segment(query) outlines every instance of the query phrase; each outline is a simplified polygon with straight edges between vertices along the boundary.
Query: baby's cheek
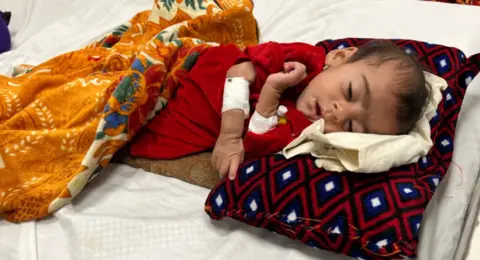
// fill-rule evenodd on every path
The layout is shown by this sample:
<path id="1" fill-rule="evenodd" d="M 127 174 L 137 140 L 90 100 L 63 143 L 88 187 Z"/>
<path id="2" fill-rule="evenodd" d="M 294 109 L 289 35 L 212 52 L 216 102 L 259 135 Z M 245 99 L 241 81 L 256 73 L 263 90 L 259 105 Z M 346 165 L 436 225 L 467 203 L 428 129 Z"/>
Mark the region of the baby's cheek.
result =
<path id="1" fill-rule="evenodd" d="M 303 101 L 302 96 L 300 96 L 295 102 L 295 108 L 299 111 L 303 113 L 304 113 L 304 107 L 305 105 Z"/>
<path id="2" fill-rule="evenodd" d="M 331 123 L 331 122 L 324 119 L 325 123 L 324 128 L 324 133 L 329 133 L 340 132 L 344 132 L 344 130 L 336 124 Z"/>
<path id="3" fill-rule="evenodd" d="M 325 134 L 334 132 L 336 131 L 333 131 L 332 127 L 331 127 L 327 124 L 325 124 L 324 128 L 324 132 Z"/>
<path id="4" fill-rule="evenodd" d="M 310 114 L 307 104 L 304 102 L 300 102 L 302 103 L 297 103 L 296 108 L 296 109 L 302 113 L 305 117 L 310 118 L 311 115 Z"/>

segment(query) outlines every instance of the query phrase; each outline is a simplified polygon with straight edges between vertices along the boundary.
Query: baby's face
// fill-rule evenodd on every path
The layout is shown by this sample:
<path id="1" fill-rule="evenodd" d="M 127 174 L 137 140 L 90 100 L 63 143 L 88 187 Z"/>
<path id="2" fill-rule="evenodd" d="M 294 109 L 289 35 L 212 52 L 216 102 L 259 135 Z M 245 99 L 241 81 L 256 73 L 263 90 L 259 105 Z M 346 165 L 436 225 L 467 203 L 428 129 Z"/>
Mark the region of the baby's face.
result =
<path id="1" fill-rule="evenodd" d="M 395 74 L 394 62 L 387 62 L 377 67 L 367 64 L 364 60 L 352 63 L 344 63 L 333 65 L 314 78 L 298 98 L 296 107 L 300 111 L 312 121 L 323 118 L 325 122 L 325 132 L 351 132 L 385 134 L 395 134 L 397 130 L 396 110 L 395 106 L 397 102 L 392 88 L 399 84 L 391 84 Z"/>

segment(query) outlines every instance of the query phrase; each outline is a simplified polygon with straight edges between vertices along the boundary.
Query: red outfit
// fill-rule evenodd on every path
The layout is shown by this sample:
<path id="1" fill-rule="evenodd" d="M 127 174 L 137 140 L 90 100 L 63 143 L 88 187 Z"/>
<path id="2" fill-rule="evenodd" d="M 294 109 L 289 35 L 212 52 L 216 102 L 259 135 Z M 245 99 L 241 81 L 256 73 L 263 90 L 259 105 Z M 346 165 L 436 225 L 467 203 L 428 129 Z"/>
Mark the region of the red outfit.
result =
<path id="1" fill-rule="evenodd" d="M 322 71 L 325 61 L 325 52 L 323 48 L 301 43 L 282 44 L 270 42 L 246 48 L 242 51 L 233 45 L 222 45 L 207 49 L 198 59 L 189 72 L 181 76 L 178 80 L 179 88 L 176 94 L 169 100 L 168 105 L 157 114 L 144 128 L 131 143 L 130 153 L 134 156 L 162 159 L 171 159 L 211 149 L 213 148 L 220 131 L 221 119 L 221 111 L 223 103 L 223 93 L 227 70 L 234 65 L 246 61 L 251 61 L 256 71 L 256 81 L 250 85 L 250 96 L 251 112 L 255 112 L 255 105 L 268 75 L 282 71 L 284 63 L 290 61 L 296 61 L 306 65 L 308 77 L 297 86 L 286 91 L 280 100 L 280 104 L 285 106 L 289 109 L 286 115 L 287 123 L 279 126 L 262 135 L 247 132 L 244 138 L 244 145 L 246 158 L 257 158 L 278 152 L 303 131 L 311 122 L 301 113 L 295 109 L 295 101 L 312 78 Z M 250 120 L 246 120 L 246 131 Z"/>

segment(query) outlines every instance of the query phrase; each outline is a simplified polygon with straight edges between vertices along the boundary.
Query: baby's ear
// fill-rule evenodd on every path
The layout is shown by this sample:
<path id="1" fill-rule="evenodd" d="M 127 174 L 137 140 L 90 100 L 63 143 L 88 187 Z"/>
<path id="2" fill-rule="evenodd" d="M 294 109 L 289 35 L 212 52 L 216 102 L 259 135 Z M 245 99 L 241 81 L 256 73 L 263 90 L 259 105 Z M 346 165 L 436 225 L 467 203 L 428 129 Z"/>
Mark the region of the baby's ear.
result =
<path id="1" fill-rule="evenodd" d="M 326 57 L 326 65 L 330 66 L 330 67 L 346 63 L 350 58 L 353 55 L 358 51 L 358 47 L 348 47 L 350 48 L 346 48 L 334 50 L 329 52 Z"/>

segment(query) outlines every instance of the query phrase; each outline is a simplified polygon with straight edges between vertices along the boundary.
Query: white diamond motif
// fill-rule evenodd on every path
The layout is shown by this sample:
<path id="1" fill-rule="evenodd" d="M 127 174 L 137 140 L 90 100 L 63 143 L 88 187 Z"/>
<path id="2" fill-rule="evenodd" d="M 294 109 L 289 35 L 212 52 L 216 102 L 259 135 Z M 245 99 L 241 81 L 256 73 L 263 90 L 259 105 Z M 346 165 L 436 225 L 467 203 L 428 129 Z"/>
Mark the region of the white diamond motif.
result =
<path id="1" fill-rule="evenodd" d="M 282 176 L 283 181 L 285 181 L 292 177 L 291 171 L 287 171 L 283 173 Z"/>
<path id="2" fill-rule="evenodd" d="M 346 47 L 342 44 L 338 46 L 337 49 L 343 49 Z"/>
<path id="3" fill-rule="evenodd" d="M 342 234 L 338 226 L 336 226 L 332 231 L 332 233 L 337 234 Z"/>
<path id="4" fill-rule="evenodd" d="M 249 208 L 250 207 L 252 211 L 256 211 L 258 208 L 258 206 L 255 200 L 251 200 L 253 201 L 249 204 Z"/>
<path id="5" fill-rule="evenodd" d="M 221 195 L 218 195 L 215 200 L 215 203 L 218 204 L 216 205 L 220 207 L 223 203 L 223 199 Z"/>
<path id="6" fill-rule="evenodd" d="M 383 240 L 377 242 L 376 245 L 379 249 L 380 249 L 388 245 L 388 241 L 387 239 L 383 239 Z"/>
<path id="7" fill-rule="evenodd" d="M 325 185 L 325 190 L 328 192 L 334 189 L 335 187 L 335 185 L 333 181 L 331 181 L 326 184 Z"/>
<path id="8" fill-rule="evenodd" d="M 437 178 L 433 178 L 432 180 L 435 186 L 438 186 L 439 182 L 439 179 Z"/>
<path id="9" fill-rule="evenodd" d="M 249 167 L 246 169 L 246 174 L 248 174 L 252 173 L 255 169 L 255 168 L 253 165 Z"/>
<path id="10" fill-rule="evenodd" d="M 404 192 L 407 194 L 409 194 L 413 192 L 412 189 L 408 188 L 404 188 Z"/>
<path id="11" fill-rule="evenodd" d="M 297 220 L 297 216 L 295 211 L 293 210 L 287 217 L 288 222 L 293 222 Z"/>
<path id="12" fill-rule="evenodd" d="M 441 142 L 442 146 L 446 147 L 446 146 L 450 145 L 450 142 L 446 139 L 445 139 Z"/>
<path id="13" fill-rule="evenodd" d="M 446 67 L 447 65 L 447 61 L 444 59 L 443 58 L 440 62 L 440 66 L 442 67 Z"/>
<path id="14" fill-rule="evenodd" d="M 465 80 L 465 84 L 468 85 L 473 81 L 471 80 L 473 80 L 471 76 L 467 77 Z"/>
<path id="15" fill-rule="evenodd" d="M 426 164 L 427 164 L 428 160 L 427 157 L 423 157 L 422 160 L 423 163 Z"/>
<path id="16" fill-rule="evenodd" d="M 447 102 L 448 101 L 452 99 L 452 98 L 451 94 L 447 94 L 446 97 Z"/>
<path id="17" fill-rule="evenodd" d="M 379 198 L 377 197 L 374 198 L 370 200 L 372 201 L 370 201 L 372 206 L 373 207 L 375 208 L 381 205 L 382 204 Z"/>

